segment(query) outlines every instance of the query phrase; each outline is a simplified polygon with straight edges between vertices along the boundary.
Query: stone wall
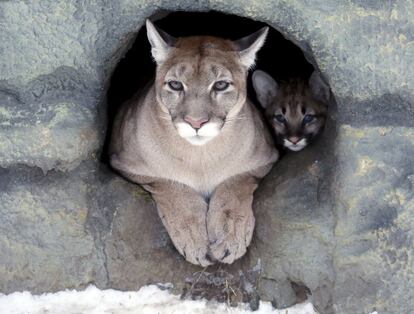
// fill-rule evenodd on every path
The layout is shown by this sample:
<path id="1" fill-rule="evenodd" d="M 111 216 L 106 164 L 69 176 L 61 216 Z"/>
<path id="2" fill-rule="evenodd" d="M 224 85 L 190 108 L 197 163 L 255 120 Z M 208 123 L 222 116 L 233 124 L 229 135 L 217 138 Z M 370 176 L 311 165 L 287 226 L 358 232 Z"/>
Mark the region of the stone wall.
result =
<path id="1" fill-rule="evenodd" d="M 300 298 L 299 288 L 306 287 L 312 294 L 314 303 L 322 313 L 368 313 L 375 309 L 380 313 L 410 313 L 414 307 L 413 271 L 414 197 L 414 1 L 399 1 L 278 1 L 139 1 L 62 1 L 0 1 L 0 292 L 27 290 L 37 293 L 68 288 L 81 288 L 92 282 L 101 288 L 136 289 L 145 284 L 157 282 L 173 282 L 178 293 L 205 295 L 202 291 L 226 276 L 253 306 L 258 297 L 273 301 L 279 307 L 292 304 Z M 253 244 L 246 257 L 227 268 L 215 266 L 202 270 L 185 262 L 175 251 L 154 210 L 154 204 L 148 194 L 114 174 L 98 160 L 105 133 L 105 95 L 112 72 L 146 18 L 161 10 L 205 11 L 210 9 L 217 10 L 267 22 L 301 47 L 310 61 L 321 70 L 336 97 L 337 108 L 333 108 L 324 138 L 315 145 L 298 154 L 290 154 L 276 165 L 256 194 L 257 229 Z"/>

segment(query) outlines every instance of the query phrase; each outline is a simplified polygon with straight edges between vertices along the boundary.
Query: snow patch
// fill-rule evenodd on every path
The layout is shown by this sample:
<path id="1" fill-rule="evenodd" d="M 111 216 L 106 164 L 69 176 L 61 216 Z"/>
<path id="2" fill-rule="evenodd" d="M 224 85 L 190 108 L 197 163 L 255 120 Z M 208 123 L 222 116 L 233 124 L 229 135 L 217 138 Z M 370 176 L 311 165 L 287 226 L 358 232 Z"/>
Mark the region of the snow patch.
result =
<path id="1" fill-rule="evenodd" d="M 310 302 L 295 305 L 287 309 L 279 310 L 274 309 L 269 302 L 260 302 L 259 311 L 251 312 L 247 304 L 241 304 L 236 307 L 227 306 L 226 304 L 203 300 L 180 300 L 180 297 L 171 293 L 167 290 L 162 290 L 157 285 L 144 286 L 138 291 L 128 291 L 124 292 L 110 289 L 108 290 L 100 290 L 94 286 L 90 286 L 83 291 L 67 290 L 55 293 L 48 293 L 40 295 L 33 295 L 29 292 L 16 292 L 8 295 L 0 294 L 0 314 L 11 314 L 130 314 L 134 313 L 145 314 L 218 314 L 226 313 L 239 314 L 249 313 L 262 314 L 317 314 Z"/>

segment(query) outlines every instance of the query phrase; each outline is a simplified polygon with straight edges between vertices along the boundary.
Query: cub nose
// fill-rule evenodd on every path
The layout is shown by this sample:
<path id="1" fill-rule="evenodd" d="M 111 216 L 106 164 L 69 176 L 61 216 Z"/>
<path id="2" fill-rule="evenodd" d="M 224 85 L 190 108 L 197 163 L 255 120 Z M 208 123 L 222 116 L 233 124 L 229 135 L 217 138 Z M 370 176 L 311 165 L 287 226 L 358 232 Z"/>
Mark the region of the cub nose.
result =
<path id="1" fill-rule="evenodd" d="M 296 144 L 300 141 L 300 138 L 296 136 L 291 136 L 293 137 L 289 137 L 288 139 L 291 143 Z"/>
<path id="2" fill-rule="evenodd" d="M 206 118 L 195 119 L 189 116 L 185 116 L 184 119 L 187 123 L 188 123 L 195 129 L 200 129 L 202 125 L 208 122 L 210 120 Z"/>

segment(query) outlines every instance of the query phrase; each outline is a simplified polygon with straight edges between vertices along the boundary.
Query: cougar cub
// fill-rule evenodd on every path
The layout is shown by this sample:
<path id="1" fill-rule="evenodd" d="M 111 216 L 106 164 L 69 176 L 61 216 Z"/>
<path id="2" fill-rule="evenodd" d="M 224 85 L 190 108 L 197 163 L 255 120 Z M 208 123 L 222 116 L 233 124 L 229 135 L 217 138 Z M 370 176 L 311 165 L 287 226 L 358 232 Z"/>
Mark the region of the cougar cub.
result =
<path id="1" fill-rule="evenodd" d="M 330 97 L 330 92 L 329 88 L 322 80 L 320 76 L 317 72 L 313 72 L 308 82 L 301 80 L 291 80 L 285 83 L 279 85 L 270 75 L 260 70 L 256 70 L 253 75 L 253 85 L 256 92 L 257 98 L 261 105 L 265 110 L 265 115 L 273 129 L 278 144 L 292 151 L 300 151 L 310 143 L 323 129 L 326 119 L 327 107 Z"/>

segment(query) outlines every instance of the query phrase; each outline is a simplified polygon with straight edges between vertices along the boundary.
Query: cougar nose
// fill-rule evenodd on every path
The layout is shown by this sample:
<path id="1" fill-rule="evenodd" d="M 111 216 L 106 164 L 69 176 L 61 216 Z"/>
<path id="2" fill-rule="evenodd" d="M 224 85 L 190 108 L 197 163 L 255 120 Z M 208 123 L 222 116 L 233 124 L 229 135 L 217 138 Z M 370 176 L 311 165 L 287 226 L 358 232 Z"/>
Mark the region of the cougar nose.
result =
<path id="1" fill-rule="evenodd" d="M 300 138 L 296 136 L 291 136 L 293 137 L 289 137 L 288 139 L 291 143 L 296 144 L 300 141 Z"/>
<path id="2" fill-rule="evenodd" d="M 187 123 L 188 123 L 195 129 L 200 129 L 202 125 L 208 122 L 210 120 L 206 118 L 196 119 L 195 119 L 189 116 L 185 116 L 184 119 Z"/>

